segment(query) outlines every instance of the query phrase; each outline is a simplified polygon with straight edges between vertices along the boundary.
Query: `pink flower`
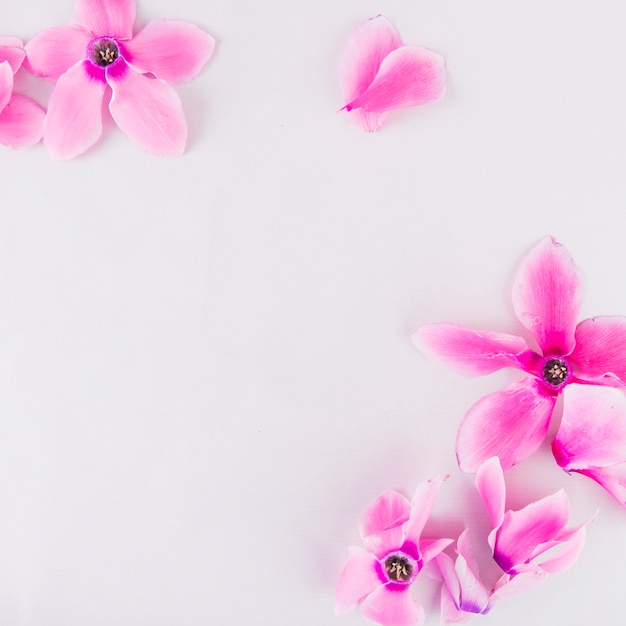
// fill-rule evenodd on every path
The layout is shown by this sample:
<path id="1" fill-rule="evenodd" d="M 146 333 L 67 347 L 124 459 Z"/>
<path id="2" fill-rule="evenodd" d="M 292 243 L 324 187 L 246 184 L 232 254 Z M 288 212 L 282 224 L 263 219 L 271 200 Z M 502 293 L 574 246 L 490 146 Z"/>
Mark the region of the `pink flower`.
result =
<path id="1" fill-rule="evenodd" d="M 343 52 L 340 67 L 340 80 L 347 104 L 343 108 L 350 113 L 351 119 L 366 131 L 373 132 L 382 126 L 390 110 L 410 107 L 438 100 L 444 96 L 446 82 L 445 63 L 442 56 L 423 47 L 404 45 L 397 31 L 385 18 L 379 15 L 364 22 L 353 32 Z"/>
<path id="2" fill-rule="evenodd" d="M 0 37 L 0 144 L 12 148 L 23 148 L 37 143 L 42 138 L 42 128 L 45 112 L 36 102 L 25 96 L 13 92 L 15 74 L 22 65 L 25 55 L 22 41 L 13 37 Z"/>
<path id="3" fill-rule="evenodd" d="M 397 491 L 388 491 L 366 510 L 361 521 L 361 533 L 365 548 L 353 547 L 349 549 L 349 557 L 340 577 L 336 594 L 336 613 L 349 612 L 360 604 L 361 612 L 365 617 L 385 626 L 414 626 L 423 623 L 425 616 L 422 606 L 410 596 L 409 589 L 424 565 L 438 555 L 452 540 L 448 539 L 426 540 L 421 538 L 422 531 L 430 513 L 443 478 L 439 477 L 419 485 L 411 503 Z"/>
<path id="4" fill-rule="evenodd" d="M 569 517 L 569 500 L 563 490 L 528 505 L 517 511 L 505 510 L 506 489 L 502 469 L 498 458 L 494 457 L 484 462 L 477 470 L 476 485 L 489 516 L 493 528 L 488 537 L 494 560 L 503 572 L 493 586 L 487 586 L 481 581 L 477 565 L 472 552 L 467 532 L 463 532 L 457 541 L 457 558 L 455 562 L 444 552 L 437 556 L 437 564 L 440 568 L 444 584 L 442 588 L 442 617 L 444 623 L 464 623 L 474 614 L 487 614 L 498 600 L 516 595 L 533 587 L 543 581 L 548 574 L 562 572 L 574 564 L 584 544 L 585 525 L 572 528 L 566 527 Z"/>
<path id="5" fill-rule="evenodd" d="M 518 368 L 531 376 L 477 401 L 465 415 L 458 432 L 456 447 L 458 462 L 463 471 L 474 471 L 484 461 L 492 456 L 499 456 L 503 467 L 509 468 L 534 452 L 545 438 L 557 398 L 566 387 L 580 388 L 572 402 L 584 397 L 593 386 L 623 386 L 626 382 L 626 317 L 598 317 L 585 320 L 576 325 L 581 305 L 582 289 L 579 273 L 566 249 L 550 237 L 542 239 L 522 263 L 514 283 L 513 302 L 517 317 L 539 346 L 538 350 L 531 349 L 523 338 L 507 334 L 475 330 L 452 324 L 435 324 L 423 326 L 414 333 L 413 341 L 428 356 L 468 376 L 488 374 L 504 367 Z M 607 387 L 594 391 L 595 396 L 614 393 Z"/>
<path id="6" fill-rule="evenodd" d="M 29 66 L 32 72 L 56 82 L 49 104 L 43 132 L 44 143 L 54 159 L 69 159 L 82 153 L 96 142 L 102 133 L 102 106 L 108 85 L 113 92 L 108 108 L 117 125 L 142 149 L 160 156 L 177 156 L 183 153 L 187 136 L 187 127 L 180 99 L 171 85 L 179 85 L 194 77 L 211 56 L 214 48 L 214 39 L 196 26 L 185 22 L 163 20 L 150 22 L 134 38 L 135 0 L 77 0 L 72 25 L 47 29 L 37 34 L 26 46 Z"/>

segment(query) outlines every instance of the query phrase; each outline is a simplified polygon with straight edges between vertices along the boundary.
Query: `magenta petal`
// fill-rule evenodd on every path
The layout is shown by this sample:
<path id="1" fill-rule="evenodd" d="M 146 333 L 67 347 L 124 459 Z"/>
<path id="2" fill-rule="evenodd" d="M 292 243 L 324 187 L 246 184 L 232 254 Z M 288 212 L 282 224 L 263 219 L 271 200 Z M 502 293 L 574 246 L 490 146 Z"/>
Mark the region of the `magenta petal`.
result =
<path id="1" fill-rule="evenodd" d="M 496 392 L 484 397 L 475 403 L 466 414 L 460 426 L 457 436 L 456 450 L 460 468 L 467 472 L 474 472 L 485 460 L 498 455 L 503 469 L 508 469 L 530 455 L 540 446 L 546 435 L 556 398 L 544 393 L 540 383 L 534 379 L 527 379 L 510 386 L 502 391 Z"/>
<path id="2" fill-rule="evenodd" d="M 506 490 L 503 472 L 498 457 L 492 457 L 481 464 L 476 473 L 475 484 L 487 511 L 493 528 L 495 529 L 499 528 L 504 517 L 505 508 Z"/>
<path id="3" fill-rule="evenodd" d="M 597 378 L 611 372 L 626 383 L 626 317 L 616 316 L 604 316 L 584 320 L 577 327 L 575 333 L 576 346 L 571 355 L 571 360 L 578 366 L 580 375 L 584 378 Z"/>
<path id="4" fill-rule="evenodd" d="M 528 346 L 521 337 L 500 333 L 475 330 L 454 324 L 440 323 L 421 326 L 412 336 L 412 341 L 431 361 L 444 365 L 462 375 L 477 376 L 488 374 L 505 367 L 522 367 L 520 360 L 524 354 L 528 354 Z"/>
<path id="5" fill-rule="evenodd" d="M 162 80 L 137 73 L 126 65 L 116 64 L 119 70 L 114 71 L 108 70 L 107 79 L 113 90 L 113 96 L 110 103 L 110 111 L 116 123 L 132 140 L 144 150 L 159 156 L 168 157 L 180 156 L 184 152 L 187 135 L 187 127 L 180 99 L 172 87 Z"/>
<path id="6" fill-rule="evenodd" d="M 382 583 L 376 571 L 377 560 L 372 554 L 358 547 L 350 547 L 349 552 L 349 557 L 340 577 L 336 592 L 336 603 L 335 607 L 336 613 L 345 613 L 350 611 L 377 587 Z"/>
<path id="7" fill-rule="evenodd" d="M 0 37 L 0 63 L 7 61 L 11 67 L 13 74 L 15 74 L 21 66 L 25 57 L 25 53 L 23 44 L 21 40 L 15 37 Z"/>
<path id="8" fill-rule="evenodd" d="M 42 136 L 45 112 L 34 100 L 19 94 L 14 94 L 8 104 L 0 113 L 0 143 L 11 148 L 18 149 L 33 145 L 40 141 Z"/>
<path id="9" fill-rule="evenodd" d="M 557 463 L 567 471 L 591 467 L 612 465 L 626 461 L 626 399 L 621 391 L 614 388 L 589 385 L 580 385 L 574 384 L 567 387 L 564 391 L 564 401 L 563 416 L 552 447 Z"/>
<path id="10" fill-rule="evenodd" d="M 366 597 L 361 606 L 361 611 L 365 617 L 385 626 L 420 626 L 425 620 L 425 614 L 422 606 L 415 601 L 406 590 L 389 589 L 385 584 L 375 589 L 371 594 Z"/>
<path id="11" fill-rule="evenodd" d="M 89 32 L 78 26 L 61 26 L 44 30 L 35 35 L 26 45 L 26 65 L 31 73 L 55 81 L 62 75 L 81 60 L 86 58 L 87 47 L 92 37 Z"/>
<path id="12" fill-rule="evenodd" d="M 13 72 L 10 65 L 7 61 L 3 61 L 0 65 L 0 112 L 8 105 L 12 95 L 14 82 Z"/>
<path id="13" fill-rule="evenodd" d="M 606 467 L 591 468 L 582 470 L 573 470 L 594 480 L 599 484 L 616 500 L 624 507 L 626 507 L 626 461 L 612 466 Z"/>
<path id="14" fill-rule="evenodd" d="M 438 476 L 431 480 L 420 483 L 417 487 L 411 505 L 411 511 L 410 516 L 405 528 L 405 540 L 413 544 L 419 551 L 419 544 L 422 531 L 427 521 L 442 483 L 448 476 Z"/>
<path id="15" fill-rule="evenodd" d="M 96 37 L 113 37 L 121 39 L 131 39 L 136 10 L 135 0 L 76 0 L 76 4 L 72 22 L 86 28 Z"/>
<path id="16" fill-rule="evenodd" d="M 43 133 L 44 143 L 52 159 L 70 159 L 82 153 L 96 142 L 101 135 L 102 129 L 102 102 L 107 83 L 91 75 L 89 69 L 91 65 L 87 60 L 76 65 L 60 77 L 50 98 Z"/>
<path id="17" fill-rule="evenodd" d="M 214 38 L 193 24 L 179 21 L 159 20 L 150 23 L 125 44 L 125 48 L 130 54 L 129 64 L 141 73 L 150 72 L 169 83 L 175 85 L 182 84 L 197 75 L 213 53 L 215 46 Z"/>
<path id="18" fill-rule="evenodd" d="M 392 51 L 385 57 L 375 78 L 368 88 L 345 106 L 346 110 L 360 109 L 370 112 L 380 112 L 415 106 L 440 99 L 445 91 L 445 64 L 443 58 L 438 54 L 420 46 L 403 46 Z"/>
<path id="19" fill-rule="evenodd" d="M 574 334 L 582 300 L 582 285 L 579 273 L 567 249 L 550 237 L 546 237 L 530 252 L 523 262 L 517 274 L 513 290 L 513 302 L 517 317 L 533 336 L 541 348 L 545 355 L 568 355 L 575 346 Z"/>
<path id="20" fill-rule="evenodd" d="M 518 511 L 507 511 L 496 536 L 496 542 L 494 552 L 494 559 L 505 572 L 510 572 L 518 565 L 527 563 L 533 556 L 538 545 L 554 539 L 567 523 L 569 516 L 569 502 L 565 491 L 561 490 L 556 493 L 531 504 Z"/>
<path id="21" fill-rule="evenodd" d="M 390 551 L 400 547 L 404 537 L 404 523 L 409 519 L 410 511 L 410 504 L 407 498 L 398 492 L 391 490 L 382 495 L 369 507 L 365 511 L 361 519 L 361 534 L 367 548 L 381 558 Z"/>

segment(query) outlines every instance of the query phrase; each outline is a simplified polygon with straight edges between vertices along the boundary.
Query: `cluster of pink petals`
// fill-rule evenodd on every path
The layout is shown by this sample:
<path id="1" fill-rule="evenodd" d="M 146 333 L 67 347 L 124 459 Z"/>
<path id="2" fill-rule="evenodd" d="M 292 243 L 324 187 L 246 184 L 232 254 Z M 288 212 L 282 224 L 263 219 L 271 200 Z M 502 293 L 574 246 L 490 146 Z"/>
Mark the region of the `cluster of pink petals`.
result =
<path id="1" fill-rule="evenodd" d="M 410 107 L 439 100 L 444 95 L 446 83 L 445 63 L 442 56 L 423 47 L 404 45 L 396 29 L 383 17 L 379 15 L 364 22 L 353 32 L 343 52 L 340 68 L 340 79 L 346 104 L 343 108 L 348 112 L 352 120 L 366 131 L 373 132 L 382 126 L 391 110 Z"/>
<path id="2" fill-rule="evenodd" d="M 421 327 L 413 335 L 414 343 L 430 358 L 468 376 L 485 375 L 505 367 L 515 367 L 530 376 L 482 399 L 472 406 L 463 418 L 458 432 L 456 450 L 460 468 L 465 471 L 475 471 L 482 462 L 497 455 L 506 469 L 526 458 L 538 448 L 546 436 L 557 398 L 564 393 L 563 425 L 558 431 L 555 451 L 563 468 L 589 474 L 615 494 L 619 491 L 614 483 L 622 478 L 610 477 L 604 468 L 626 462 L 626 450 L 622 440 L 607 452 L 606 439 L 596 439 L 596 428 L 586 431 L 580 426 L 581 420 L 589 426 L 593 420 L 580 417 L 592 409 L 597 413 L 617 397 L 615 388 L 626 385 L 626 317 L 597 317 L 577 323 L 581 305 L 582 289 L 580 274 L 567 250 L 549 236 L 540 241 L 522 263 L 514 283 L 513 296 L 514 309 L 519 320 L 539 346 L 533 350 L 521 336 L 476 330 L 453 324 L 432 324 Z M 567 452 L 596 446 L 592 467 L 588 459 Z"/>
<path id="3" fill-rule="evenodd" d="M 575 562 L 584 543 L 585 535 L 584 525 L 568 529 L 569 511 L 569 502 L 565 493 L 561 491 L 530 504 L 519 510 L 505 510 L 506 493 L 503 472 L 498 458 L 494 457 L 484 462 L 479 468 L 476 477 L 476 485 L 489 516 L 493 528 L 488 538 L 493 557 L 502 572 L 494 585 L 485 585 L 481 580 L 477 564 L 473 554 L 467 531 L 462 532 L 457 541 L 457 557 L 455 561 L 443 552 L 436 558 L 443 580 L 441 601 L 442 621 L 447 624 L 463 623 L 469 620 L 473 614 L 487 614 L 497 601 L 516 595 L 533 587 L 544 580 L 547 575 L 564 571 Z"/>
<path id="4" fill-rule="evenodd" d="M 110 87 L 112 94 L 108 108 L 116 124 L 142 149 L 160 156 L 177 156 L 183 153 L 187 136 L 187 126 L 180 98 L 171 85 L 180 85 L 195 76 L 211 56 L 215 43 L 212 37 L 194 25 L 186 22 L 162 20 L 150 22 L 134 36 L 135 0 L 77 0 L 71 25 L 45 29 L 26 44 L 27 64 L 31 72 L 55 82 L 44 124 L 43 139 L 49 154 L 56 159 L 69 159 L 82 153 L 98 140 L 102 132 L 102 107 Z"/>
<path id="5" fill-rule="evenodd" d="M 423 623 L 425 616 L 424 609 L 409 593 L 411 585 L 422 568 L 454 540 L 442 538 L 433 540 L 422 539 L 421 535 L 444 477 L 439 477 L 419 485 L 411 502 L 401 494 L 393 490 L 385 493 L 362 515 L 361 530 L 364 546 L 349 548 L 349 557 L 340 577 L 336 594 L 336 613 L 349 612 L 359 605 L 362 613 L 366 618 L 386 626 L 416 626 Z"/>
<path id="6" fill-rule="evenodd" d="M 13 37 L 0 37 L 0 144 L 12 148 L 23 148 L 37 143 L 42 138 L 42 128 L 45 112 L 37 103 L 24 95 L 13 93 L 14 81 L 14 76 L 21 66 L 25 58 L 25 53 L 22 41 Z"/>

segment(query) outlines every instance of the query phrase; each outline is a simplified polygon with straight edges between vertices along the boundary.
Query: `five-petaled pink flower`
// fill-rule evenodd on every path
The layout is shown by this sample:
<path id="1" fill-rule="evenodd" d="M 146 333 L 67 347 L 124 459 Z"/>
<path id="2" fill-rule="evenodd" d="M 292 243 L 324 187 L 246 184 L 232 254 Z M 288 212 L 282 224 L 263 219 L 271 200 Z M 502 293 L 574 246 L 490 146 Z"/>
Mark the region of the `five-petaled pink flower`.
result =
<path id="1" fill-rule="evenodd" d="M 13 37 L 0 37 L 0 144 L 13 148 L 23 148 L 37 143 L 42 138 L 42 128 L 45 112 L 37 103 L 24 95 L 13 93 L 14 76 L 21 66 L 25 57 L 24 47 L 22 41 Z"/>
<path id="2" fill-rule="evenodd" d="M 135 0 L 77 0 L 72 25 L 52 28 L 40 32 L 26 46 L 28 66 L 33 73 L 56 82 L 49 104 L 43 132 L 44 143 L 53 159 L 69 159 L 83 152 L 95 143 L 102 133 L 102 105 L 109 85 L 113 93 L 108 107 L 117 125 L 144 150 L 162 156 L 177 156 L 183 153 L 187 136 L 187 126 L 180 99 L 171 85 L 179 85 L 194 77 L 211 56 L 215 43 L 213 37 L 188 22 L 162 20 L 150 22 L 134 36 Z"/>
<path id="3" fill-rule="evenodd" d="M 533 453 L 545 438 L 556 401 L 565 388 L 582 386 L 569 402 L 570 408 L 582 400 L 593 386 L 604 386 L 594 392 L 594 397 L 612 393 L 611 387 L 626 385 L 626 317 L 595 317 L 576 324 L 581 305 L 582 285 L 578 270 L 567 250 L 552 238 L 546 237 L 536 246 L 522 263 L 514 283 L 513 302 L 517 317 L 539 346 L 539 350 L 531 350 L 523 338 L 507 334 L 474 330 L 453 324 L 434 324 L 421 327 L 413 335 L 414 342 L 426 355 L 455 369 L 460 373 L 471 376 L 487 374 L 508 366 L 520 369 L 531 376 L 514 383 L 502 391 L 485 396 L 473 405 L 466 414 L 458 431 L 456 449 L 459 465 L 463 471 L 475 471 L 482 462 L 493 456 L 499 456 L 503 467 L 507 469 Z"/>
<path id="4" fill-rule="evenodd" d="M 449 539 L 426 540 L 420 537 L 430 513 L 443 478 L 438 477 L 419 485 L 411 503 L 401 494 L 392 490 L 385 493 L 364 513 L 361 522 L 361 533 L 365 548 L 351 547 L 349 557 L 341 575 L 336 592 L 336 612 L 343 613 L 350 611 L 359 605 L 364 616 L 385 626 L 415 626 L 421 624 L 425 618 L 423 607 L 410 596 L 409 589 L 423 567 L 453 541 Z"/>
<path id="5" fill-rule="evenodd" d="M 340 65 L 340 79 L 346 103 L 344 107 L 353 121 L 370 133 L 382 127 L 390 110 L 410 107 L 439 100 L 444 95 L 446 83 L 445 63 L 442 56 L 423 47 L 404 45 L 397 31 L 386 18 L 379 15 L 366 21 L 356 28 L 344 49 Z"/>

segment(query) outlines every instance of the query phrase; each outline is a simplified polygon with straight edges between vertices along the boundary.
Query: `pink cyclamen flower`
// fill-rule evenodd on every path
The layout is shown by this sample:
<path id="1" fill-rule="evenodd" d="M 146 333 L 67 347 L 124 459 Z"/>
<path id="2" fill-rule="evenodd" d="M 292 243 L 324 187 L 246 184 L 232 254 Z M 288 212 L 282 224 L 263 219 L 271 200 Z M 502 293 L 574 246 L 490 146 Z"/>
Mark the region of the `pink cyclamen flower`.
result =
<path id="1" fill-rule="evenodd" d="M 442 56 L 423 47 L 404 45 L 397 31 L 386 18 L 379 15 L 364 22 L 353 32 L 343 52 L 340 65 L 340 80 L 347 104 L 343 107 L 349 114 L 352 120 L 368 132 L 374 132 L 383 125 L 389 112 L 394 109 L 405 108 L 439 100 L 445 93 L 446 80 L 445 63 Z"/>
<path id="2" fill-rule="evenodd" d="M 451 539 L 425 540 L 421 535 L 444 477 L 438 477 L 419 485 L 411 503 L 401 494 L 392 490 L 385 493 L 363 514 L 361 521 L 361 533 L 365 548 L 350 547 L 348 560 L 341 574 L 336 593 L 336 613 L 347 613 L 359 605 L 362 613 L 365 617 L 385 626 L 415 626 L 423 623 L 425 616 L 423 607 L 409 595 L 410 587 L 423 567 L 451 543 Z"/>
<path id="3" fill-rule="evenodd" d="M 591 385 L 607 386 L 622 386 L 626 383 L 626 317 L 595 317 L 576 324 L 581 305 L 582 287 L 580 275 L 568 251 L 553 239 L 548 237 L 540 241 L 522 263 L 514 283 L 513 302 L 517 317 L 539 346 L 538 350 L 531 349 L 523 338 L 507 334 L 475 330 L 453 324 L 432 324 L 421 327 L 413 335 L 413 341 L 427 356 L 469 376 L 488 374 L 504 367 L 518 368 L 531 376 L 477 401 L 465 415 L 458 432 L 456 447 L 457 457 L 462 471 L 474 471 L 484 460 L 498 455 L 505 470 L 532 454 L 545 438 L 557 398 L 569 386 L 585 385 L 575 397 L 584 397 Z M 595 393 L 611 393 L 609 387 L 604 387 Z"/>
<path id="4" fill-rule="evenodd" d="M 24 95 L 13 93 L 14 81 L 14 76 L 21 66 L 25 57 L 24 47 L 22 41 L 13 37 L 0 37 L 0 144 L 12 148 L 23 148 L 37 143 L 42 138 L 42 129 L 45 112 L 37 103 Z"/>
<path id="5" fill-rule="evenodd" d="M 569 517 L 569 500 L 563 490 L 534 502 L 519 510 L 505 510 L 506 490 L 502 468 L 496 456 L 484 462 L 477 470 L 476 485 L 489 516 L 493 529 L 487 538 L 494 558 L 501 572 L 494 585 L 486 585 L 481 579 L 477 564 L 473 555 L 467 531 L 463 532 L 457 541 L 457 557 L 455 562 L 447 555 L 443 553 L 437 556 L 437 564 L 440 568 L 443 580 L 441 605 L 443 623 L 464 623 L 474 614 L 487 614 L 497 601 L 522 593 L 543 581 L 547 575 L 564 571 L 574 564 L 584 544 L 585 526 L 567 528 Z"/>
<path id="6" fill-rule="evenodd" d="M 26 46 L 28 64 L 32 72 L 57 83 L 50 99 L 43 134 L 44 143 L 53 159 L 70 159 L 82 153 L 96 142 L 102 133 L 102 106 L 108 86 L 113 91 L 108 110 L 117 124 L 142 149 L 160 156 L 177 156 L 183 154 L 187 136 L 187 126 L 180 99 L 171 85 L 182 84 L 196 75 L 211 56 L 215 43 L 212 37 L 194 25 L 186 22 L 162 20 L 150 22 L 134 36 L 135 0 L 76 0 L 72 25 L 47 29 L 37 34 Z"/>

